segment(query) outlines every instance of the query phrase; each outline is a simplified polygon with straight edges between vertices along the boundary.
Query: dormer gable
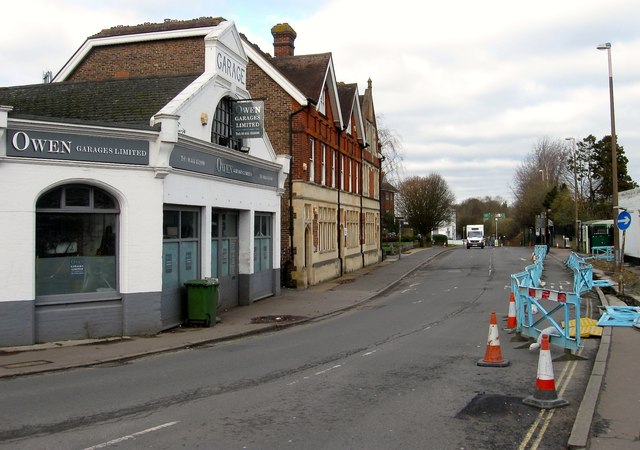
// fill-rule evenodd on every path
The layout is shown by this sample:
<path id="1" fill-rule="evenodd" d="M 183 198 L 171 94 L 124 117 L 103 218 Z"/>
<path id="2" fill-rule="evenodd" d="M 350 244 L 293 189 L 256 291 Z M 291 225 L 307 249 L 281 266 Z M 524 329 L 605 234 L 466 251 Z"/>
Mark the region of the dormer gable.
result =
<path id="1" fill-rule="evenodd" d="M 246 67 L 248 62 L 248 58 L 243 46 L 241 38 L 233 22 L 231 21 L 226 21 L 214 28 L 210 33 L 205 36 L 205 73 L 214 72 L 229 80 L 246 88 Z"/>
<path id="2" fill-rule="evenodd" d="M 353 83 L 347 84 L 343 82 L 338 82 L 337 87 L 339 93 L 342 111 L 342 117 L 345 122 L 345 129 L 346 133 L 352 135 L 361 145 L 366 146 L 367 143 L 365 133 L 363 117 L 360 104 L 357 84 Z"/>

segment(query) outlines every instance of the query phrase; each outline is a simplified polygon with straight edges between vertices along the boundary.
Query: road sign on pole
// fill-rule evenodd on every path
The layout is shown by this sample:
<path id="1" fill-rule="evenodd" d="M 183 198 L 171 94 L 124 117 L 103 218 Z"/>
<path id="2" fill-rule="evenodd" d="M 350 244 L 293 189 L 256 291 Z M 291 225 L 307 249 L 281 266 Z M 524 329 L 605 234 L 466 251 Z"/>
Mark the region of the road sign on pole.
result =
<path id="1" fill-rule="evenodd" d="M 626 211 L 621 211 L 618 215 L 616 221 L 619 230 L 623 231 L 629 228 L 632 219 L 630 214 Z"/>

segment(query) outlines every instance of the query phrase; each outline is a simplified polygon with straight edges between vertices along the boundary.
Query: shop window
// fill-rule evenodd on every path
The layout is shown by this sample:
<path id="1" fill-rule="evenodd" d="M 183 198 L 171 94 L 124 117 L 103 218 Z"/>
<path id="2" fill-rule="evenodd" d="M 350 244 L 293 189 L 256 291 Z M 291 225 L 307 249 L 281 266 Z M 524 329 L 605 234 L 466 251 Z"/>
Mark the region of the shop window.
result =
<path id="1" fill-rule="evenodd" d="M 116 278 L 118 229 L 118 217 L 119 211 L 116 200 L 108 193 L 98 188 L 86 185 L 68 185 L 56 188 L 42 195 L 38 200 L 36 206 L 36 296 L 41 297 L 57 295 L 85 294 L 95 292 L 113 292 L 117 290 Z"/>
<path id="2" fill-rule="evenodd" d="M 219 145 L 237 150 L 243 150 L 243 139 L 234 139 L 232 135 L 232 125 L 231 120 L 233 109 L 233 99 L 229 97 L 223 97 L 217 105 L 212 123 L 211 142 Z"/>
<path id="3" fill-rule="evenodd" d="M 256 213 L 254 225 L 254 271 L 255 273 L 272 269 L 272 215 L 270 214 Z"/>
<path id="4" fill-rule="evenodd" d="M 238 213 L 231 211 L 212 210 L 211 243 L 211 257 L 212 277 L 232 277 L 238 274 Z"/>
<path id="5" fill-rule="evenodd" d="M 167 208 L 163 211 L 163 290 L 179 288 L 187 281 L 198 278 L 199 272 L 199 210 L 188 208 L 183 209 L 176 207 L 175 209 Z"/>

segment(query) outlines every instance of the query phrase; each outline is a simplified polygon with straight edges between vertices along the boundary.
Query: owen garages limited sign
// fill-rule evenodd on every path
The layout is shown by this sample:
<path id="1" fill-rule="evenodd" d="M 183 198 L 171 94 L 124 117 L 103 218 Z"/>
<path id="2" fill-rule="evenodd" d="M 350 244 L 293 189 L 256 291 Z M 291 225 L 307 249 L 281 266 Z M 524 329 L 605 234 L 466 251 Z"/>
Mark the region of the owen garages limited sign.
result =
<path id="1" fill-rule="evenodd" d="M 233 102 L 232 129 L 233 137 L 237 139 L 244 138 L 260 138 L 263 136 L 264 122 L 264 101 L 256 100 L 238 100 Z"/>

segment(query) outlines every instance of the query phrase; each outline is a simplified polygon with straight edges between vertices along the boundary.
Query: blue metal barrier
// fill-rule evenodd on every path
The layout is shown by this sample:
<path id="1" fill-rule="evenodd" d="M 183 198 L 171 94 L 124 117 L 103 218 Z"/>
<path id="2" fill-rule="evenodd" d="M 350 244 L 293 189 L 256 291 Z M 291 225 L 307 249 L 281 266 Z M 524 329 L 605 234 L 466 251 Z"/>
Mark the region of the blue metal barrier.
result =
<path id="1" fill-rule="evenodd" d="M 587 260 L 572 252 L 571 253 L 566 262 L 566 266 L 573 270 L 574 274 L 574 278 L 573 291 L 579 294 L 583 292 L 589 291 L 595 287 L 609 287 L 615 285 L 611 280 L 594 280 L 593 275 L 593 266 L 585 261 Z"/>
<path id="2" fill-rule="evenodd" d="M 514 294 L 516 306 L 516 333 L 536 339 L 545 328 L 553 327 L 556 331 L 550 335 L 550 343 L 571 350 L 578 350 L 580 346 L 580 290 L 575 290 L 576 285 L 580 288 L 593 283 L 592 271 L 587 271 L 583 275 L 577 274 L 574 268 L 582 264 L 591 267 L 576 255 L 572 253 L 567 261 L 567 265 L 574 269 L 574 292 L 567 293 L 548 289 L 539 288 L 543 270 L 543 265 L 547 252 L 547 245 L 536 245 L 533 253 L 534 264 L 526 266 L 524 271 L 511 275 L 511 290 Z M 553 316 L 557 312 L 562 312 L 564 326 L 560 325 Z M 571 320 L 575 320 L 575 336 L 571 338 L 570 325 Z M 591 273 L 591 281 L 589 281 L 589 273 Z"/>
<path id="3" fill-rule="evenodd" d="M 511 274 L 511 291 L 514 295 L 516 310 L 516 332 L 521 333 L 520 324 L 524 322 L 524 303 L 519 294 L 519 287 L 532 287 L 537 288 L 540 284 L 543 269 L 543 265 L 547 252 L 547 245 L 536 245 L 534 248 L 533 257 L 534 263 L 526 266 L 524 271 L 516 274 Z"/>
<path id="4" fill-rule="evenodd" d="M 591 246 L 592 257 L 599 260 L 614 261 L 614 246 Z"/>
<path id="5" fill-rule="evenodd" d="M 535 263 L 538 263 L 543 264 L 545 258 L 548 251 L 548 247 L 545 245 L 537 245 L 534 247 Z"/>
<path id="6" fill-rule="evenodd" d="M 536 340 L 543 330 L 551 326 L 556 330 L 550 335 L 550 343 L 571 350 L 578 350 L 580 346 L 580 298 L 578 294 L 569 292 L 562 292 L 554 290 L 523 286 L 519 286 L 516 297 L 520 299 L 522 306 L 520 316 L 517 316 L 517 332 Z M 563 318 L 564 326 L 558 323 L 553 316 L 556 311 L 560 311 Z M 570 326 L 572 320 L 575 324 L 574 337 L 571 337 Z M 534 312 L 537 308 L 538 319 L 534 317 Z"/>

